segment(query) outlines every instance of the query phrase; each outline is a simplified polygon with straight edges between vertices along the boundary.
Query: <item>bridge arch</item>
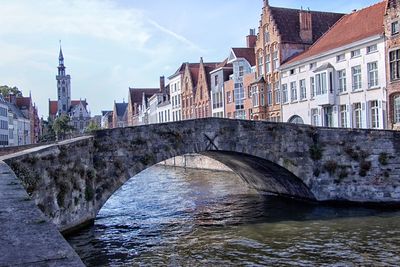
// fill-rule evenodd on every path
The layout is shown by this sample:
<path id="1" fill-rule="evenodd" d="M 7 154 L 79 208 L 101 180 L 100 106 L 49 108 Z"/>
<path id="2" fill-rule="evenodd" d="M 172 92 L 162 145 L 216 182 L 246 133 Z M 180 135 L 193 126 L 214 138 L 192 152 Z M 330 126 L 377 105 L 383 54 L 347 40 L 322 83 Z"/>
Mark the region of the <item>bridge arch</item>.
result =
<path id="1" fill-rule="evenodd" d="M 94 220 L 98 212 L 110 196 L 130 178 L 153 165 L 176 156 L 195 153 L 199 153 L 218 160 L 232 169 L 259 191 L 274 194 L 321 201 L 332 200 L 344 200 L 362 202 L 400 201 L 400 195 L 396 188 L 400 188 L 399 172 L 393 167 L 399 164 L 396 156 L 400 150 L 400 133 L 385 131 L 316 128 L 311 126 L 303 125 L 208 118 L 164 124 L 140 126 L 99 131 L 90 136 L 52 145 L 3 158 L 25 185 L 28 192 L 42 210 L 58 227 L 61 231 L 70 230 L 75 227 Z M 369 191 L 364 188 L 374 188 Z"/>

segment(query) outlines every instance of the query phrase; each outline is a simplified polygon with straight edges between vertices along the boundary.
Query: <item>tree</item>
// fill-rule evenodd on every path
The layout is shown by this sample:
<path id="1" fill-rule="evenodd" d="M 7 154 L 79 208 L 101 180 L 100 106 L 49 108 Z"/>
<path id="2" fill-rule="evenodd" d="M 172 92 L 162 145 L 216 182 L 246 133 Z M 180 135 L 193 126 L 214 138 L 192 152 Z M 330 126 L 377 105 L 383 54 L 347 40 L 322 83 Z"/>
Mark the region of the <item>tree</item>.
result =
<path id="1" fill-rule="evenodd" d="M 57 139 L 58 140 L 62 139 L 61 140 L 65 139 L 66 134 L 71 132 L 75 129 L 71 126 L 70 125 L 70 120 L 69 116 L 65 115 L 61 115 L 60 117 L 56 118 L 53 124 L 53 127 L 52 127 L 56 135 Z"/>
<path id="2" fill-rule="evenodd" d="M 22 92 L 16 87 L 10 87 L 6 85 L 2 85 L 4 86 L 0 86 L 0 94 L 4 97 L 8 97 L 10 94 L 18 96 L 22 96 Z"/>
<path id="3" fill-rule="evenodd" d="M 85 130 L 86 133 L 91 133 L 95 131 L 100 130 L 100 128 L 97 123 L 96 123 L 93 121 L 91 121 Z"/>

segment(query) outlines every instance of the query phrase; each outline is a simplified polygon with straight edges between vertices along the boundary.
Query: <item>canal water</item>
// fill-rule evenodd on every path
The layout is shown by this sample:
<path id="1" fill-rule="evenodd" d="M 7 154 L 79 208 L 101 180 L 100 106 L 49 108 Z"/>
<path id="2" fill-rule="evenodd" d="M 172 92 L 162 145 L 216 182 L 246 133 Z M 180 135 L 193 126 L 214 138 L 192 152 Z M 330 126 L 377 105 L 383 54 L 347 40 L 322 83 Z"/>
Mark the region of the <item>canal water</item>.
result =
<path id="1" fill-rule="evenodd" d="M 343 208 L 325 207 L 259 195 L 235 175 L 231 173 L 155 166 L 137 175 L 112 196 L 100 212 L 93 226 L 72 236 L 68 240 L 87 266 L 336 266 L 400 266 L 400 212 L 393 212 L 363 208 Z"/>

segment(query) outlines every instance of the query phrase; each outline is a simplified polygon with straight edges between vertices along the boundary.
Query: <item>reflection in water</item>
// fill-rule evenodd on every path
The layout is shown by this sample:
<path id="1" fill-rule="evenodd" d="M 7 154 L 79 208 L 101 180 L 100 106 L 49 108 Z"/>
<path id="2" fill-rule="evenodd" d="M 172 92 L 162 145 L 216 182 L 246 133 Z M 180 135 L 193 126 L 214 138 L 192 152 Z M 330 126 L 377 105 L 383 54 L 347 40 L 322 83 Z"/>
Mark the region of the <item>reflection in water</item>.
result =
<path id="1" fill-rule="evenodd" d="M 94 226 L 70 237 L 69 241 L 88 266 L 124 266 L 129 265 L 152 266 L 227 266 L 231 265 L 252 266 L 398 266 L 400 259 L 400 212 L 386 212 L 362 208 L 336 208 L 326 207 L 258 195 L 236 176 L 230 173 L 168 168 L 156 166 L 136 176 L 121 188 L 106 204 L 100 212 Z"/>

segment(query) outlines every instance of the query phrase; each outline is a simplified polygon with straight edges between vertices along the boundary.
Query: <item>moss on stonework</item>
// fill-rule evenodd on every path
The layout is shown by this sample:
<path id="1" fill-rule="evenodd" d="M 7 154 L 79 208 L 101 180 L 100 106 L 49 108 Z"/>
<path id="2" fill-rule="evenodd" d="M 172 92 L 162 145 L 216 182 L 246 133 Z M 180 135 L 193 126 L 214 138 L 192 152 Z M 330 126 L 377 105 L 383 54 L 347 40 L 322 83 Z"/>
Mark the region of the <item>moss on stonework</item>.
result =
<path id="1" fill-rule="evenodd" d="M 338 165 L 336 161 L 332 160 L 325 162 L 323 168 L 324 166 L 324 168 L 331 176 L 335 174 L 336 170 L 338 167 Z"/>
<path id="2" fill-rule="evenodd" d="M 322 159 L 323 151 L 322 147 L 321 146 L 317 144 L 312 144 L 314 145 L 310 146 L 309 153 L 312 160 L 317 161 Z"/>
<path id="3" fill-rule="evenodd" d="M 26 167 L 23 163 L 19 162 L 12 162 L 10 166 L 16 175 L 21 181 L 27 192 L 30 196 L 35 191 L 38 185 L 40 178 L 39 174 L 35 171 L 34 171 L 30 168 Z"/>
<path id="4" fill-rule="evenodd" d="M 89 184 L 86 184 L 85 193 L 85 200 L 88 201 L 92 201 L 94 197 L 94 191 L 93 187 Z"/>
<path id="5" fill-rule="evenodd" d="M 388 165 L 388 157 L 387 153 L 380 153 L 378 160 L 380 164 L 384 166 Z"/>

